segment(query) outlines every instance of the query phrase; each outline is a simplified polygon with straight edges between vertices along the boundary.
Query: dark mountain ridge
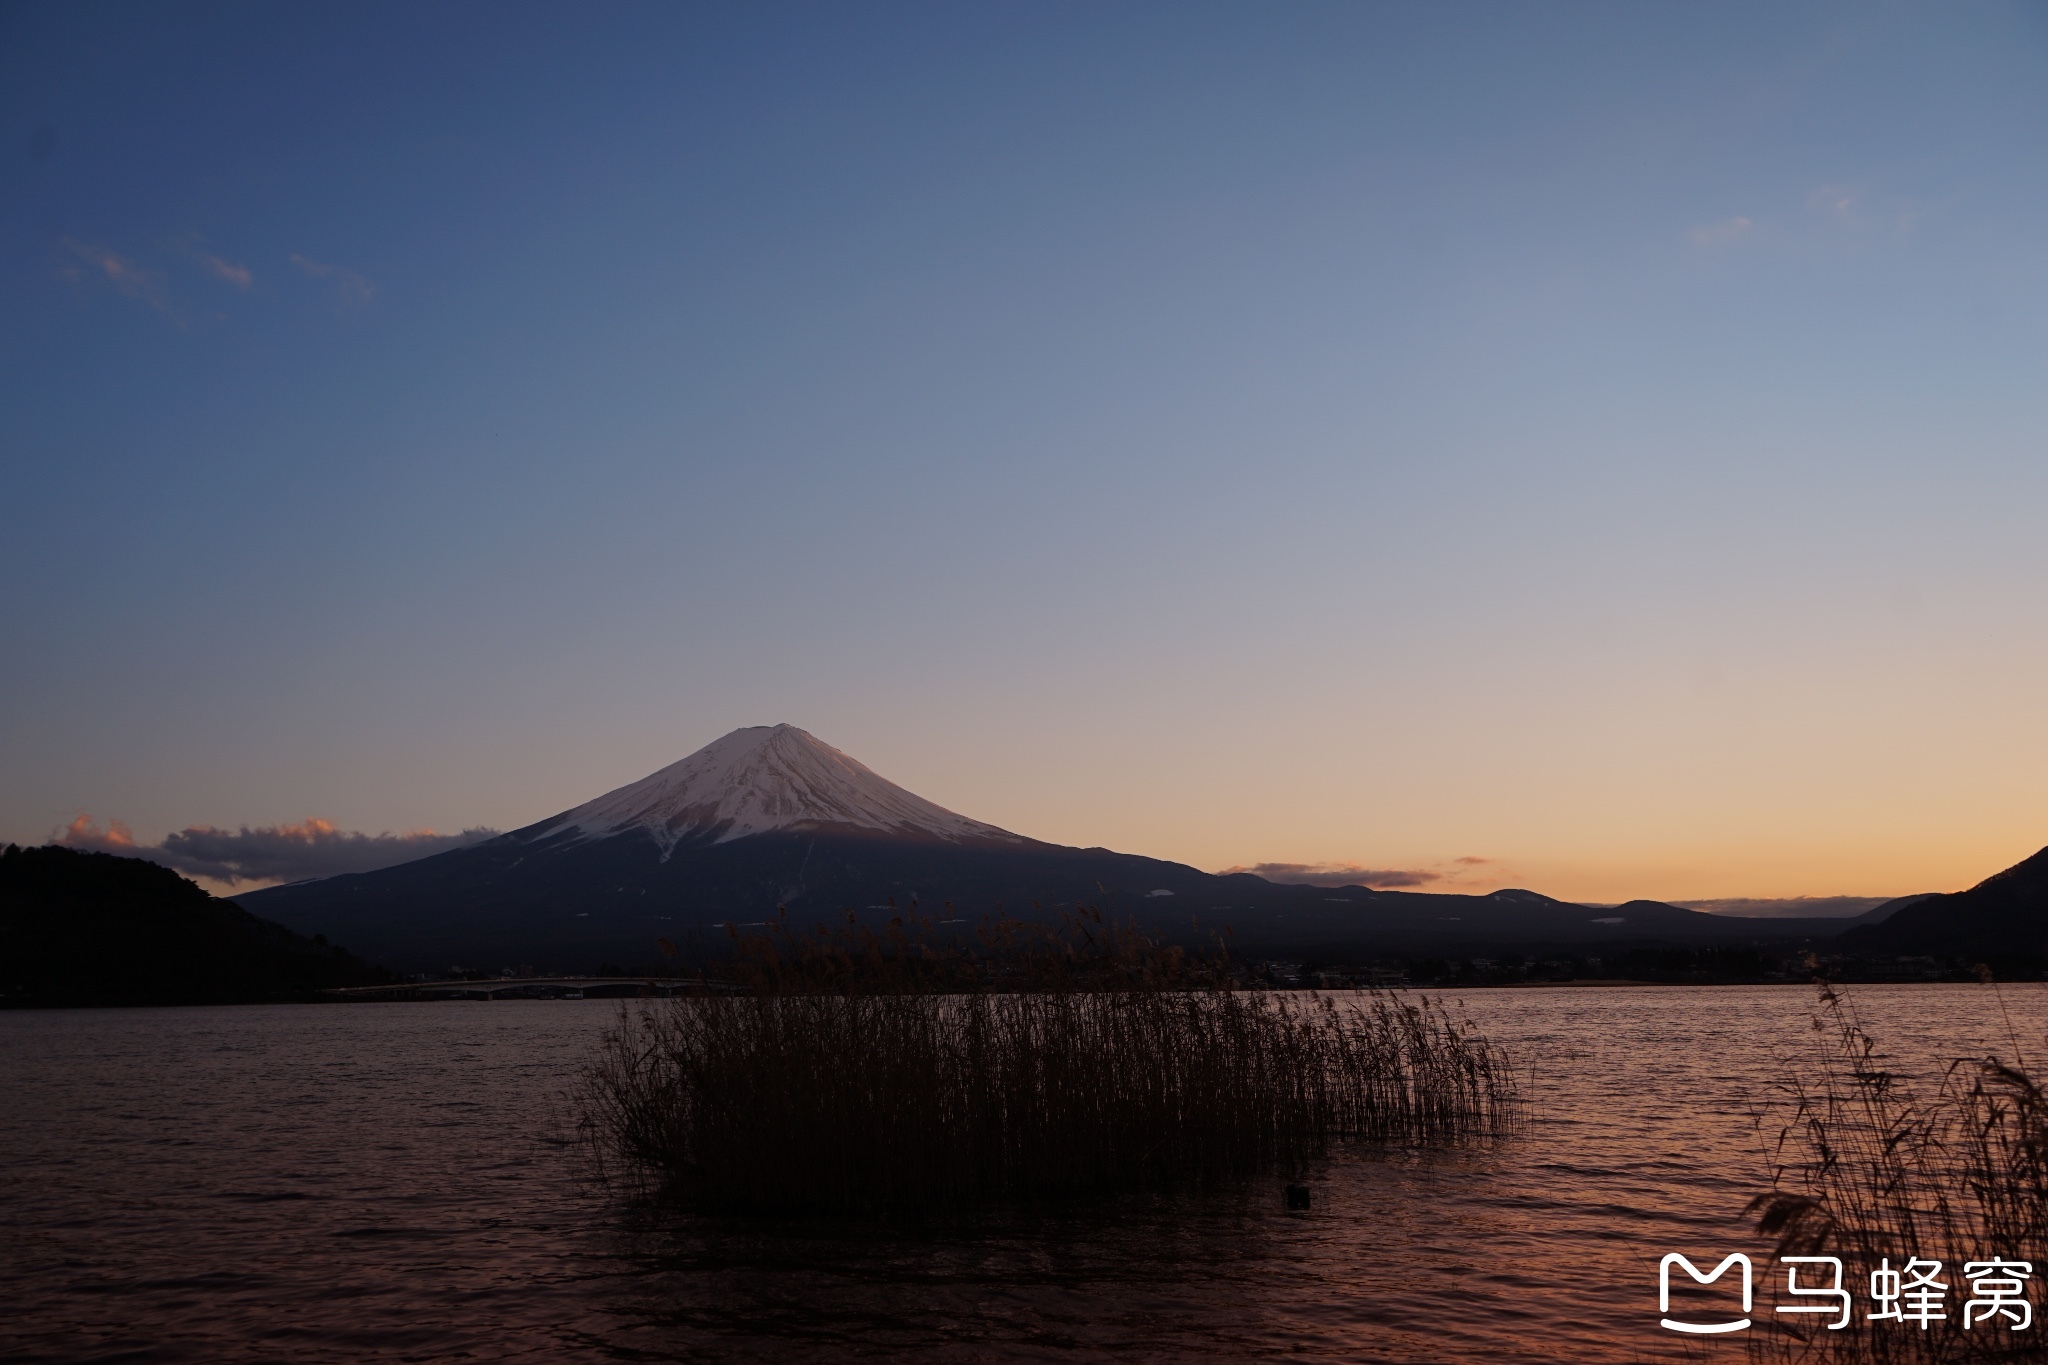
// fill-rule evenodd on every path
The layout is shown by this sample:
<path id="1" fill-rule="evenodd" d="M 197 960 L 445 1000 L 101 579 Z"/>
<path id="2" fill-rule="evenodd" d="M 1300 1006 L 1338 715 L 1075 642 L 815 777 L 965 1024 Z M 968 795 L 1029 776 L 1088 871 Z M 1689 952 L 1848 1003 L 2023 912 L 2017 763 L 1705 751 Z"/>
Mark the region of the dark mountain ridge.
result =
<path id="1" fill-rule="evenodd" d="M 1861 955 L 1964 957 L 2031 972 L 2048 959 L 2048 848 L 2043 850 L 1965 890 L 1915 898 L 1880 923 L 1855 927 L 1842 936 L 1839 951 Z"/>
<path id="2" fill-rule="evenodd" d="M 1840 931 L 1836 921 L 1728 919 L 1647 900 L 1609 909 L 1580 906 L 1522 889 L 1465 895 L 1278 884 L 1244 872 L 1225 876 L 1138 855 L 1043 843 L 952 813 L 910 794 L 792 726 L 740 730 L 656 774 L 559 815 L 488 841 L 387 869 L 261 890 L 236 899 L 296 929 L 338 936 L 407 971 L 514 965 L 581 971 L 606 962 L 641 971 L 673 964 L 655 945 L 665 939 L 685 962 L 724 953 L 729 927 L 761 927 L 781 913 L 795 927 L 834 922 L 849 911 L 871 925 L 913 909 L 943 932 L 970 934 L 985 917 L 1051 918 L 1085 904 L 1172 941 L 1204 946 L 1225 929 L 1238 956 L 1479 955 L 1552 945 L 1582 953 L 1641 943 L 1806 942 Z"/>
<path id="3" fill-rule="evenodd" d="M 23 849 L 10 845 L 0 855 L 0 1004 L 8 1007 L 231 1003 L 312 998 L 322 988 L 373 982 L 379 975 L 345 951 L 254 916 L 231 901 L 216 898 L 175 872 L 145 860 L 51 846 Z"/>
<path id="4" fill-rule="evenodd" d="M 1248 874 L 1215 876 L 1184 865 L 1106 850 L 1017 841 L 1002 844 L 887 838 L 854 830 L 759 834 L 725 844 L 702 839 L 663 851 L 646 838 L 629 833 L 561 849 L 518 842 L 517 834 L 398 867 L 251 893 L 240 901 L 288 924 L 343 936 L 408 969 L 533 963 L 579 970 L 604 960 L 636 969 L 659 964 L 654 945 L 665 937 L 690 958 L 723 952 L 728 928 L 761 927 L 781 913 L 795 927 L 836 922 L 848 911 L 870 925 L 913 910 L 940 929 L 966 933 L 994 914 L 1042 920 L 1086 904 L 1170 940 L 1199 946 L 1228 929 L 1234 953 L 1270 955 L 1427 952 L 1469 955 L 1540 943 L 1584 948 L 1645 942 L 1795 941 L 1824 937 L 1840 927 L 1829 921 L 1739 921 L 1644 900 L 1613 908 L 1589 908 L 1524 891 L 1461 895 L 1279 885 Z"/>

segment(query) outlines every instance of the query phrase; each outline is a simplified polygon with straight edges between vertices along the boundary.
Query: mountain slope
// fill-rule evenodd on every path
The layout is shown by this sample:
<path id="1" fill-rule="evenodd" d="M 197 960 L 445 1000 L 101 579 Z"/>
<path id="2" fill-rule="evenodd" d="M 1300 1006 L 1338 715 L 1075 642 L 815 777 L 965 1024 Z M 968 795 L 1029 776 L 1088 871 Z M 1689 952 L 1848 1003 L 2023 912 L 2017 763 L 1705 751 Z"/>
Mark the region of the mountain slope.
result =
<path id="1" fill-rule="evenodd" d="M 639 781 L 499 838 L 395 867 L 245 894 L 241 904 L 307 932 L 324 931 L 401 968 L 536 966 L 586 969 L 607 962 L 637 970 L 665 962 L 654 946 L 665 938 L 686 957 L 722 949 L 729 925 L 760 925 L 784 910 L 795 925 L 833 921 L 848 910 L 873 923 L 912 908 L 963 933 L 992 913 L 1051 917 L 1086 903 L 1180 941 L 1203 942 L 1227 924 L 1239 955 L 1348 954 L 1415 951 L 1481 955 L 1512 945 L 1803 939 L 1838 929 L 1799 921 L 1734 921 L 1649 901 L 1596 910 L 1522 890 L 1464 897 L 1278 884 L 1247 874 L 1215 876 L 1185 865 L 1108 850 L 1045 844 L 957 814 L 906 791 L 793 726 L 738 731 Z"/>
<path id="2" fill-rule="evenodd" d="M 856 830 L 915 838 L 1017 840 L 1006 831 L 950 812 L 880 777 L 857 761 L 792 725 L 739 729 L 670 766 L 516 834 L 533 840 L 558 835 L 596 840 L 636 830 L 645 834 L 667 855 L 680 841 L 707 838 L 717 844 L 771 831 L 831 829 Z"/>
<path id="3" fill-rule="evenodd" d="M 1926 955 L 2033 964 L 2048 958 L 2048 849 L 2044 849 L 1964 891 L 1923 897 L 1904 905 L 1881 922 L 1855 928 L 1841 936 L 1841 951 L 1861 955 Z"/>

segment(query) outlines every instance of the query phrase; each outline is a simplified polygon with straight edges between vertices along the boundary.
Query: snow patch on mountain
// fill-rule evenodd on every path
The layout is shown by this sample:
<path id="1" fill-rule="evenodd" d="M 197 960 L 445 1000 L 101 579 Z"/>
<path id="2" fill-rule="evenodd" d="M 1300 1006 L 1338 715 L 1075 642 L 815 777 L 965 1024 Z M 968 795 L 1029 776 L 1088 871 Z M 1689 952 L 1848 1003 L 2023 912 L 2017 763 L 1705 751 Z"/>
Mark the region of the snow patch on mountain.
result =
<path id="1" fill-rule="evenodd" d="M 576 830 L 583 838 L 603 838 L 636 829 L 644 830 L 660 845 L 664 861 L 682 839 L 715 831 L 718 844 L 774 830 L 838 827 L 953 841 L 972 839 L 1019 840 L 1007 831 L 951 812 L 884 779 L 854 759 L 792 724 L 741 728 L 671 765 L 564 813 L 534 829 L 535 838 Z"/>

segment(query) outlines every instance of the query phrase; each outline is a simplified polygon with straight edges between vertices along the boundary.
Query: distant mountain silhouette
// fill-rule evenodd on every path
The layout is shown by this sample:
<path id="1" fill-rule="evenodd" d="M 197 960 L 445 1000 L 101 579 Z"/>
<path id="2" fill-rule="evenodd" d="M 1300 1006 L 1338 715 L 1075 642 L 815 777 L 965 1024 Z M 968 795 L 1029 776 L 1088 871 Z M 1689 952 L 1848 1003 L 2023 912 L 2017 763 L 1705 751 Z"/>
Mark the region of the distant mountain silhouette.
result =
<path id="1" fill-rule="evenodd" d="M 1883 923 L 1903 909 L 1929 899 L 1940 893 L 1923 892 L 1887 900 L 1862 913 L 1838 922 L 1846 928 Z"/>
<path id="2" fill-rule="evenodd" d="M 377 980 L 371 969 L 344 951 L 256 917 L 231 902 L 213 897 L 177 873 L 148 861 L 52 846 L 23 849 L 10 845 L 0 853 L 0 1007 L 228 1003 L 309 998 L 321 988 Z"/>
<path id="3" fill-rule="evenodd" d="M 1202 944 L 1227 927 L 1237 956 L 1344 956 L 1385 952 L 1480 956 L 1517 947 L 1690 943 L 1818 940 L 1840 931 L 1840 921 L 1740 921 L 1643 900 L 1618 908 L 1588 908 L 1522 889 L 1459 896 L 1273 883 L 1249 874 L 1213 875 L 1185 865 L 1107 850 L 1042 843 L 961 815 L 914 795 L 792 725 L 741 729 L 639 781 L 504 836 L 394 867 L 245 893 L 238 902 L 305 933 L 324 931 L 402 970 L 523 965 L 581 971 L 609 961 L 643 971 L 670 962 L 655 946 L 664 939 L 686 960 L 724 952 L 728 926 L 761 926 L 784 910 L 796 926 L 834 921 L 848 910 L 872 925 L 914 909 L 950 932 L 969 933 L 984 916 L 1052 917 L 1086 903 L 1170 940 Z"/>
<path id="4" fill-rule="evenodd" d="M 1989 962 L 2032 963 L 2048 959 L 2048 848 L 1964 891 L 1903 899 L 1907 902 L 1881 922 L 1851 928 L 1840 940 L 1840 951 L 1861 956 L 1916 955 L 1969 958 Z"/>

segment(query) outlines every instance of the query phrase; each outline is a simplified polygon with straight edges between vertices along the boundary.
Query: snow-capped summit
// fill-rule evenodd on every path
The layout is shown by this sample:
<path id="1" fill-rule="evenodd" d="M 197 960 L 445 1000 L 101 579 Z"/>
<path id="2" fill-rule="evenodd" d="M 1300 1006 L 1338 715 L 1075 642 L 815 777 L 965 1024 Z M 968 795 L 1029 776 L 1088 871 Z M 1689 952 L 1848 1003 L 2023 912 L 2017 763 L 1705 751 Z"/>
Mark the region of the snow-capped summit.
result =
<path id="1" fill-rule="evenodd" d="M 537 839 L 575 830 L 587 840 L 644 829 L 667 855 L 683 839 L 711 832 L 719 844 L 770 831 L 835 827 L 947 840 L 1018 838 L 1004 830 L 951 812 L 882 778 L 852 758 L 792 724 L 740 728 L 671 765 L 533 827 Z"/>

